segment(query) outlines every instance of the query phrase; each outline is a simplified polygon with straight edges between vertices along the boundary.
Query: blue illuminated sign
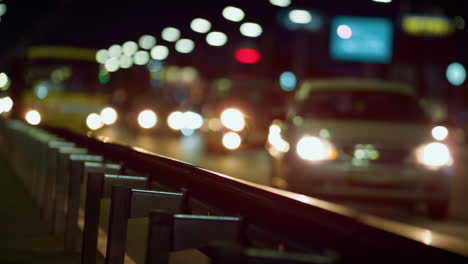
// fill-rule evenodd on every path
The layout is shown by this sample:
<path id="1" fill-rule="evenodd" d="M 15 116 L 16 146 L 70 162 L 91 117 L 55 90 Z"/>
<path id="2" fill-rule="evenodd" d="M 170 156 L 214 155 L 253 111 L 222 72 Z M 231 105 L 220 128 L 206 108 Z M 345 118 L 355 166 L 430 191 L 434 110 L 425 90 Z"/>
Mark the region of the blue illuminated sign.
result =
<path id="1" fill-rule="evenodd" d="M 364 62 L 385 63 L 389 63 L 392 57 L 393 27 L 392 23 L 389 19 L 374 17 L 363 17 L 337 16 L 332 19 L 331 30 L 330 54 L 333 59 L 344 61 Z"/>

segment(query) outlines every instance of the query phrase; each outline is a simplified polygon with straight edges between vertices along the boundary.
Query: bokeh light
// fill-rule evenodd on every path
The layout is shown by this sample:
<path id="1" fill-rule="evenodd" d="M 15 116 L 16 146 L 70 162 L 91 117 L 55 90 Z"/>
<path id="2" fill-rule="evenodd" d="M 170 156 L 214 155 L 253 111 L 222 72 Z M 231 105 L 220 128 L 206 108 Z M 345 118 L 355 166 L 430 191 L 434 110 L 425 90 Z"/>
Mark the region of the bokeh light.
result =
<path id="1" fill-rule="evenodd" d="M 105 64 L 109 57 L 108 51 L 104 49 L 103 49 L 96 51 L 96 61 L 101 64 Z"/>
<path id="2" fill-rule="evenodd" d="M 260 53 L 255 49 L 246 48 L 242 48 L 235 51 L 234 56 L 237 61 L 241 63 L 248 64 L 254 64 L 260 61 L 261 57 Z"/>
<path id="3" fill-rule="evenodd" d="M 100 116 L 103 123 L 107 125 L 109 125 L 113 124 L 117 121 L 118 115 L 115 109 L 111 107 L 107 107 L 101 110 L 103 111 L 100 112 Z"/>
<path id="4" fill-rule="evenodd" d="M 3 3 L 1 3 L 0 6 L 0 16 L 2 16 L 6 14 L 7 10 L 7 5 Z"/>
<path id="5" fill-rule="evenodd" d="M 223 144 L 227 149 L 234 150 L 240 147 L 242 140 L 240 136 L 237 133 L 233 132 L 228 132 L 223 136 L 222 141 Z"/>
<path id="6" fill-rule="evenodd" d="M 241 111 L 238 110 L 233 108 L 229 108 L 222 112 L 220 118 L 221 122 L 225 127 L 234 131 L 241 131 L 245 126 L 245 121 L 244 116 Z"/>
<path id="7" fill-rule="evenodd" d="M 286 7 L 290 5 L 291 5 L 291 0 L 269 0 L 269 2 L 273 5 L 280 7 Z"/>
<path id="8" fill-rule="evenodd" d="M 449 133 L 448 129 L 446 127 L 442 126 L 437 126 L 432 129 L 431 133 L 434 139 L 441 141 L 446 139 Z"/>
<path id="9" fill-rule="evenodd" d="M 185 54 L 190 53 L 194 50 L 195 46 L 195 42 L 189 39 L 180 39 L 176 42 L 175 47 L 176 51 L 180 52 Z"/>
<path id="10" fill-rule="evenodd" d="M 174 130 L 179 130 L 183 128 L 184 126 L 184 117 L 183 113 L 179 111 L 175 111 L 170 114 L 167 119 L 167 123 L 170 128 Z"/>
<path id="11" fill-rule="evenodd" d="M 179 32 L 181 31 L 176 28 L 172 27 L 167 27 L 162 31 L 161 35 L 162 39 L 169 42 L 173 42 L 177 41 L 180 37 L 181 33 Z"/>
<path id="12" fill-rule="evenodd" d="M 311 22 L 312 20 L 312 16 L 309 11 L 300 9 L 294 9 L 289 12 L 289 18 L 293 23 L 300 24 L 307 24 Z"/>
<path id="13" fill-rule="evenodd" d="M 282 90 L 287 91 L 291 91 L 295 89 L 297 83 L 297 79 L 294 73 L 290 72 L 283 72 L 280 76 L 280 86 Z"/>
<path id="14" fill-rule="evenodd" d="M 209 45 L 214 46 L 222 46 L 226 44 L 227 40 L 228 40 L 227 35 L 222 32 L 213 31 L 215 32 L 211 32 L 206 36 L 206 40 Z"/>
<path id="15" fill-rule="evenodd" d="M 463 84 L 465 82 L 466 78 L 466 71 L 465 67 L 461 64 L 456 62 L 450 64 L 447 68 L 446 73 L 446 77 L 449 82 L 453 85 L 455 86 L 459 86 Z"/>
<path id="16" fill-rule="evenodd" d="M 339 27 L 338 25 L 337 32 L 338 36 L 343 39 L 350 39 L 352 36 L 352 29 L 347 25 L 340 25 Z"/>
<path id="17" fill-rule="evenodd" d="M 131 56 L 137 52 L 138 48 L 138 46 L 136 42 L 132 41 L 126 41 L 122 46 L 122 50 L 125 55 L 130 56 Z"/>
<path id="18" fill-rule="evenodd" d="M 126 69 L 130 68 L 133 64 L 133 58 L 127 55 L 122 55 L 119 59 L 119 67 L 125 69 Z"/>
<path id="19" fill-rule="evenodd" d="M 154 36 L 148 35 L 144 35 L 140 37 L 139 42 L 139 46 L 143 49 L 149 50 L 155 46 L 156 44 L 156 39 Z"/>
<path id="20" fill-rule="evenodd" d="M 158 119 L 156 114 L 154 111 L 147 109 L 149 110 L 143 110 L 138 116 L 138 123 L 142 128 L 149 129 L 153 127 L 157 124 Z"/>
<path id="21" fill-rule="evenodd" d="M 13 107 L 13 101 L 10 97 L 6 96 L 8 97 L 1 98 L 0 101 L 0 114 L 4 112 L 10 112 Z"/>
<path id="22" fill-rule="evenodd" d="M 115 57 L 112 57 L 108 59 L 105 64 L 105 67 L 108 72 L 116 72 L 120 67 L 120 63 L 119 59 Z"/>
<path id="23" fill-rule="evenodd" d="M 260 36 L 263 32 L 263 31 L 262 27 L 258 24 L 257 23 L 245 22 L 247 23 L 243 23 L 240 27 L 240 31 L 242 35 L 249 37 L 256 37 Z"/>
<path id="24" fill-rule="evenodd" d="M 40 124 L 41 120 L 41 116 L 40 113 L 36 110 L 31 110 L 26 113 L 25 118 L 28 123 L 32 125 L 36 125 Z"/>
<path id="25" fill-rule="evenodd" d="M 92 113 L 87 116 L 86 123 L 87 127 L 92 130 L 96 130 L 102 127 L 103 125 L 100 115 L 99 115 L 96 113 Z"/>
<path id="26" fill-rule="evenodd" d="M 190 25 L 191 29 L 196 32 L 198 33 L 202 33 L 203 34 L 208 32 L 211 28 L 211 22 L 205 19 L 201 18 L 196 18 L 194 19 L 193 19 Z"/>
<path id="27" fill-rule="evenodd" d="M 7 74 L 3 72 L 1 73 L 0 74 L 0 90 L 6 90 L 8 87 L 9 78 Z"/>
<path id="28" fill-rule="evenodd" d="M 150 60 L 150 56 L 148 52 L 140 50 L 141 51 L 136 52 L 134 56 L 134 63 L 137 65 L 145 65 Z"/>
<path id="29" fill-rule="evenodd" d="M 167 58 L 169 54 L 169 49 L 165 46 L 161 45 L 157 45 L 151 49 L 151 58 L 155 59 L 156 60 L 163 60 Z"/>
<path id="30" fill-rule="evenodd" d="M 231 6 L 230 6 L 223 8 L 222 14 L 225 19 L 235 22 L 238 22 L 242 20 L 245 16 L 245 14 L 243 10 L 239 8 Z"/>
<path id="31" fill-rule="evenodd" d="M 111 46 L 110 46 L 108 50 L 108 53 L 110 57 L 115 57 L 115 58 L 119 57 L 122 53 L 122 47 L 119 45 L 115 44 Z"/>

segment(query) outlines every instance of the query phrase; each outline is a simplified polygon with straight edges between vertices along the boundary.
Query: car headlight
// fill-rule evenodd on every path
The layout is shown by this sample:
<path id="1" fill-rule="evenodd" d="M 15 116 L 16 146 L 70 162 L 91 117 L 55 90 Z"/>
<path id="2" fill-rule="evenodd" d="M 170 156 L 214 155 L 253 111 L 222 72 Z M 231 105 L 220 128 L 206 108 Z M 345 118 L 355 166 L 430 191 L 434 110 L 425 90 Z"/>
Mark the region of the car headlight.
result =
<path id="1" fill-rule="evenodd" d="M 41 121 L 41 117 L 40 113 L 36 110 L 31 110 L 26 113 L 25 118 L 28 123 L 32 125 L 38 125 Z"/>
<path id="2" fill-rule="evenodd" d="M 238 110 L 233 108 L 230 108 L 223 111 L 220 117 L 221 121 L 221 122 L 225 127 L 234 131 L 241 131 L 245 126 L 245 120 L 244 116 L 241 111 Z"/>
<path id="3" fill-rule="evenodd" d="M 433 128 L 431 132 L 432 136 L 435 140 L 441 141 L 446 139 L 448 136 L 449 132 L 447 128 L 443 126 L 437 126 Z"/>
<path id="4" fill-rule="evenodd" d="M 86 124 L 88 128 L 92 130 L 96 130 L 102 127 L 103 125 L 103 123 L 101 119 L 101 116 L 96 113 L 92 113 L 88 115 L 86 119 Z"/>
<path id="5" fill-rule="evenodd" d="M 449 149 L 445 144 L 438 142 L 434 142 L 426 144 L 421 146 L 416 149 L 416 161 L 421 164 L 431 169 L 437 169 L 444 166 L 448 166 L 452 165 L 453 161 L 452 156 Z"/>
<path id="6" fill-rule="evenodd" d="M 143 128 L 148 129 L 154 127 L 157 123 L 158 119 L 156 114 L 154 111 L 150 110 L 143 110 L 145 111 L 141 111 L 138 116 L 138 124 Z"/>
<path id="7" fill-rule="evenodd" d="M 107 125 L 111 125 L 115 123 L 117 120 L 118 116 L 117 112 L 114 108 L 110 107 L 105 107 L 107 108 L 102 109 L 100 113 L 100 117 L 103 123 Z"/>
<path id="8" fill-rule="evenodd" d="M 302 159 L 312 161 L 334 160 L 338 157 L 338 153 L 335 147 L 331 143 L 326 140 L 317 137 L 309 136 L 303 136 L 298 142 L 296 148 L 297 153 Z"/>

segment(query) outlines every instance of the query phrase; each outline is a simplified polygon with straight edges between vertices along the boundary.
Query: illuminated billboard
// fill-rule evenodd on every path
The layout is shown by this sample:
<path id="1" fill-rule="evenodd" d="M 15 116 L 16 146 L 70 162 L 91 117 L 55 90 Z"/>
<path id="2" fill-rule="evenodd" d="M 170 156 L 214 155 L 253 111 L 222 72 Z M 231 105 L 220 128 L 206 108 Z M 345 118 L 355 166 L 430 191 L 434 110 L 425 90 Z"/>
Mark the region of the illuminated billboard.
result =
<path id="1" fill-rule="evenodd" d="M 393 39 L 393 26 L 391 21 L 387 18 L 373 17 L 336 16 L 332 20 L 331 26 L 330 55 L 334 60 L 360 62 L 385 63 L 389 63 L 392 57 Z"/>

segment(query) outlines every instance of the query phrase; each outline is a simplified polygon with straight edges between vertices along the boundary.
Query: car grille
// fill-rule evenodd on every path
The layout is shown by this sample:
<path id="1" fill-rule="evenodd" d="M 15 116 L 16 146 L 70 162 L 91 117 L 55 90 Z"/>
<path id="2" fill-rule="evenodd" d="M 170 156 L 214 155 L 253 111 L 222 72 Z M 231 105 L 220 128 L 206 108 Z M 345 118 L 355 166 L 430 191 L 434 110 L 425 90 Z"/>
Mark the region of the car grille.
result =
<path id="1" fill-rule="evenodd" d="M 410 154 L 410 150 L 408 149 L 385 148 L 379 147 L 375 147 L 374 149 L 378 151 L 379 155 L 377 159 L 371 161 L 374 163 L 391 164 L 401 164 L 407 159 Z M 342 148 L 343 152 L 348 155 L 352 157 L 354 156 L 355 147 L 354 145 L 352 146 L 347 146 Z"/>

